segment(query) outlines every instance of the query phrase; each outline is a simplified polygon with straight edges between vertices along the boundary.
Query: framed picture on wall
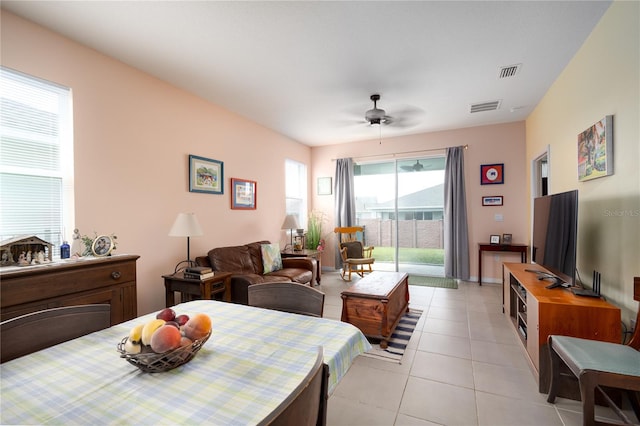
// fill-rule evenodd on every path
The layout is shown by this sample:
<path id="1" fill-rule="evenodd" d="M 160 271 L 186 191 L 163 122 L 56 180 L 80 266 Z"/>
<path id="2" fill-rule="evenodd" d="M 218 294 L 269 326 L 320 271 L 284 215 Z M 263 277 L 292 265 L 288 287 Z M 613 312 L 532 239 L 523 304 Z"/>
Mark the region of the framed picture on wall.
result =
<path id="1" fill-rule="evenodd" d="M 189 155 L 189 192 L 196 192 L 214 194 L 223 194 L 223 183 L 224 179 L 223 172 L 223 162 L 194 155 Z"/>
<path id="2" fill-rule="evenodd" d="M 482 205 L 485 206 L 502 206 L 503 204 L 503 196 L 483 196 L 482 199 Z"/>
<path id="3" fill-rule="evenodd" d="M 256 210 L 257 188 L 257 182 L 249 180 L 231 178 L 231 209 Z"/>
<path id="4" fill-rule="evenodd" d="M 578 180 L 581 182 L 613 174 L 613 115 L 608 115 L 578 135 Z"/>
<path id="5" fill-rule="evenodd" d="M 481 185 L 498 184 L 504 184 L 504 163 L 498 164 L 486 164 L 480 166 Z"/>
<path id="6" fill-rule="evenodd" d="M 332 193 L 332 178 L 330 177 L 319 177 L 317 180 L 317 194 L 320 195 L 331 195 Z"/>

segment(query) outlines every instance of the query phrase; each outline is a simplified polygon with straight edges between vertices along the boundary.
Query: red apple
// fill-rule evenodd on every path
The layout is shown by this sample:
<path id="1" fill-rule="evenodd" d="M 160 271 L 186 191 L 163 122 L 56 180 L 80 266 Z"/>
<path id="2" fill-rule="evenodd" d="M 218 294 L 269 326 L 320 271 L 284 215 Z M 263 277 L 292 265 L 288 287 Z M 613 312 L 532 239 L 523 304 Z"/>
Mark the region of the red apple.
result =
<path id="1" fill-rule="evenodd" d="M 157 319 L 161 319 L 168 322 L 169 321 L 173 321 L 176 317 L 176 313 L 170 308 L 165 308 L 158 313 L 156 317 Z"/>
<path id="2" fill-rule="evenodd" d="M 178 323 L 179 326 L 183 326 L 189 320 L 189 316 L 185 314 L 182 314 L 175 317 L 174 321 Z"/>

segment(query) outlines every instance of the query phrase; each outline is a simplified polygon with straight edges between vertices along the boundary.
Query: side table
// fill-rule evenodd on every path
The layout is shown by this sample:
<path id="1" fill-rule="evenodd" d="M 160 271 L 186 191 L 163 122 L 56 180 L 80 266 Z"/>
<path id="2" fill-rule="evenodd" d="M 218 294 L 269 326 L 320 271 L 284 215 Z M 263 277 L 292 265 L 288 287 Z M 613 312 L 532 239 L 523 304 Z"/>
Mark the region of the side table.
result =
<path id="1" fill-rule="evenodd" d="M 202 299 L 211 299 L 213 295 L 223 293 L 223 300 L 227 301 L 231 301 L 231 273 L 225 272 L 215 272 L 215 276 L 202 280 L 185 278 L 184 273 L 182 271 L 168 275 L 163 275 L 165 288 L 165 298 L 166 308 L 175 305 L 175 292 L 181 292 L 181 301 L 188 301 L 193 299 L 193 296 L 198 296 Z"/>
<path id="2" fill-rule="evenodd" d="M 291 249 L 287 250 L 281 251 L 281 257 L 309 257 L 315 259 L 317 262 L 316 281 L 319 286 L 321 282 L 321 254 L 323 253 L 317 250 L 305 249 L 298 251 L 292 250 Z"/>
<path id="3" fill-rule="evenodd" d="M 527 255 L 528 245 L 520 244 L 499 244 L 479 243 L 478 266 L 478 282 L 481 287 L 482 283 L 482 254 L 484 251 L 501 252 L 513 252 L 521 254 L 521 263 L 527 263 Z"/>

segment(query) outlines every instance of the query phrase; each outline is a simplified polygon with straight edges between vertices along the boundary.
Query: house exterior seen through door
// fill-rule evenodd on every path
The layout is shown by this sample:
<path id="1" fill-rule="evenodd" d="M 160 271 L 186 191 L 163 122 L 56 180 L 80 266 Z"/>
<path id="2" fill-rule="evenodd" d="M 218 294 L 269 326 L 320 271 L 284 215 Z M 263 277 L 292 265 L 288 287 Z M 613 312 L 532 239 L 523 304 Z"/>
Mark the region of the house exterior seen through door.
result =
<path id="1" fill-rule="evenodd" d="M 444 276 L 443 220 L 444 216 L 444 156 L 396 159 L 371 162 L 356 162 L 354 166 L 354 184 L 356 203 L 356 224 L 365 227 L 364 238 L 365 244 L 374 246 L 375 269 L 407 272 L 418 275 Z"/>

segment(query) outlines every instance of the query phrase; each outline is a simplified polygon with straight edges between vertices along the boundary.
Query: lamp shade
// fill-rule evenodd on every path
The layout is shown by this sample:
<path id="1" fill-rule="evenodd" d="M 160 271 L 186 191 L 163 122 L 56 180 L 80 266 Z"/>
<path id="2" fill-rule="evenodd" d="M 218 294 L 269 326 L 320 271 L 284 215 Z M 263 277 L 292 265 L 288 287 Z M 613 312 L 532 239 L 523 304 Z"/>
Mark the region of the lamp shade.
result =
<path id="1" fill-rule="evenodd" d="M 287 215 L 286 216 L 281 227 L 281 229 L 285 230 L 286 229 L 297 229 L 299 228 L 297 220 L 295 215 Z"/>
<path id="2" fill-rule="evenodd" d="M 168 235 L 174 237 L 186 237 L 203 236 L 204 234 L 200 225 L 194 213 L 179 213 Z"/>

